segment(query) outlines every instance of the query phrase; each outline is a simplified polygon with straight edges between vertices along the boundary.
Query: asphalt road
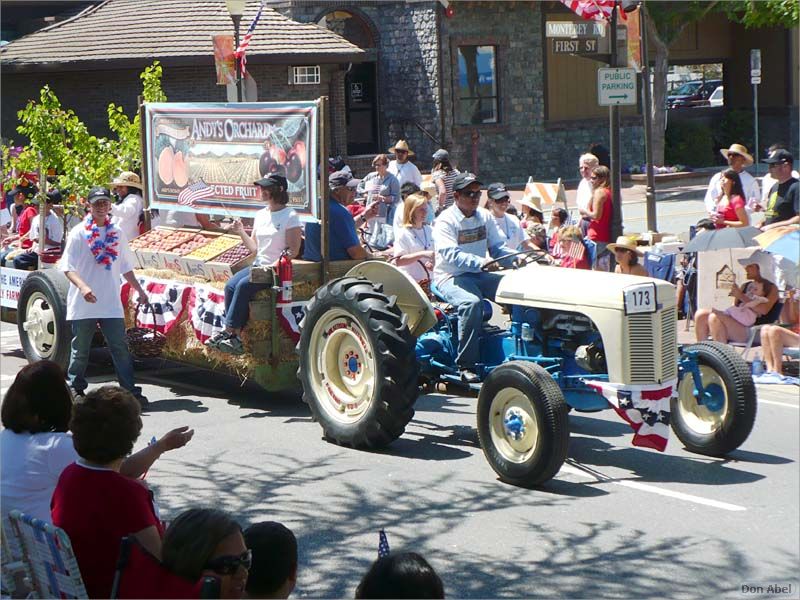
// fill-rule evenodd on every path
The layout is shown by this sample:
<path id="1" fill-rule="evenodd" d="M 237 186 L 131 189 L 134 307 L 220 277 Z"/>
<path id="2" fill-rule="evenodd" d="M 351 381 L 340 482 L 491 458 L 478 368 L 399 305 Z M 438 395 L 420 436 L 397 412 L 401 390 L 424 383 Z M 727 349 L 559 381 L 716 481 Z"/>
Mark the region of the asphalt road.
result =
<path id="1" fill-rule="evenodd" d="M 631 447 L 631 430 L 610 411 L 588 415 L 572 414 L 569 459 L 555 479 L 542 490 L 519 489 L 499 482 L 478 448 L 475 426 L 476 399 L 433 394 L 421 397 L 406 433 L 384 452 L 365 452 L 341 448 L 323 441 L 307 407 L 296 397 L 271 395 L 233 380 L 155 360 L 141 366 L 137 374 L 151 403 L 138 446 L 176 426 L 189 425 L 197 431 L 189 446 L 162 457 L 148 475 L 164 518 L 169 519 L 190 506 L 216 506 L 230 511 L 245 525 L 262 520 L 279 520 L 293 529 L 299 540 L 300 568 L 296 597 L 351 597 L 358 581 L 376 555 L 379 529 L 385 528 L 392 551 L 418 551 L 428 558 L 443 578 L 448 597 L 554 597 L 577 598 L 624 597 L 763 597 L 770 584 L 791 585 L 791 593 L 771 596 L 798 598 L 800 550 L 798 443 L 799 404 L 797 387 L 760 385 L 758 416 L 751 438 L 725 461 L 687 453 L 673 436 L 665 454 Z M 24 361 L 14 326 L 2 323 L 2 388 L 7 388 Z M 113 372 L 101 350 L 95 358 L 107 365 L 91 368 L 91 384 L 113 382 Z M 741 592 L 744 586 L 763 587 L 764 594 Z"/>

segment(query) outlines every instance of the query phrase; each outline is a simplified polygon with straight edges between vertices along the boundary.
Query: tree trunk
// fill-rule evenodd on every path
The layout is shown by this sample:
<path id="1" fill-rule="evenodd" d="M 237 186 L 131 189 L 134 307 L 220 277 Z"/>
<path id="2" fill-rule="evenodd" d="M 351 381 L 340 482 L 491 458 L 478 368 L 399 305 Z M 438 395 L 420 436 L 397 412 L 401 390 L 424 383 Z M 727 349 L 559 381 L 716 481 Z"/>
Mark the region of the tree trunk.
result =
<path id="1" fill-rule="evenodd" d="M 647 18 L 647 31 L 649 46 L 652 50 L 652 59 L 654 63 L 653 76 L 653 91 L 652 95 L 653 127 L 652 137 L 653 161 L 655 166 L 664 166 L 666 118 L 667 119 L 666 95 L 669 53 L 667 44 L 662 41 L 652 19 Z"/>

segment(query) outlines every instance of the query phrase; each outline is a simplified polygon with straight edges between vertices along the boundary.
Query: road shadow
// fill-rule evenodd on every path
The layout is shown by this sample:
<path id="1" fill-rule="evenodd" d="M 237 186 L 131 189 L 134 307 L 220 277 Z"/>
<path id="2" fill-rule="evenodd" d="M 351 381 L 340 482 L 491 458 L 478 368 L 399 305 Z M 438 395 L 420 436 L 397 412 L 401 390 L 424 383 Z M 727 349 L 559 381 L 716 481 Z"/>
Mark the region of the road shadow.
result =
<path id="1" fill-rule="evenodd" d="M 147 407 L 142 414 L 165 412 L 180 412 L 201 413 L 208 412 L 209 408 L 200 401 L 183 398 L 173 398 L 175 399 L 151 400 Z"/>
<path id="2" fill-rule="evenodd" d="M 627 436 L 632 437 L 634 432 L 630 426 L 623 422 L 612 421 L 599 418 L 588 413 L 577 413 L 573 410 L 569 415 L 569 425 L 571 433 L 602 437 L 618 437 Z"/>
<path id="3" fill-rule="evenodd" d="M 736 468 L 730 468 L 728 460 L 704 456 L 689 457 L 679 456 L 634 447 L 622 448 L 610 444 L 600 439 L 589 437 L 573 437 L 570 443 L 569 458 L 580 464 L 595 467 L 613 467 L 623 469 L 635 475 L 638 481 L 647 482 L 667 482 L 717 486 L 750 483 L 763 479 L 764 475 Z"/>

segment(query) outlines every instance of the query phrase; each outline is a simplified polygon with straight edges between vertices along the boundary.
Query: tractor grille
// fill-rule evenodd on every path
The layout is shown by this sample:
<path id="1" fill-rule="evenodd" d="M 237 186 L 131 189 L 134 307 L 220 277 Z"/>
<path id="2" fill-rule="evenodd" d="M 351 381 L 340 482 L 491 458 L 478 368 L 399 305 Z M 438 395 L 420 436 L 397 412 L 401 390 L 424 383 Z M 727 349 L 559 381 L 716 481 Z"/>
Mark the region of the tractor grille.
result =
<path id="1" fill-rule="evenodd" d="M 675 378 L 677 371 L 677 329 L 675 307 L 653 314 L 629 315 L 628 320 L 628 331 L 630 383 L 640 384 L 659 383 Z"/>

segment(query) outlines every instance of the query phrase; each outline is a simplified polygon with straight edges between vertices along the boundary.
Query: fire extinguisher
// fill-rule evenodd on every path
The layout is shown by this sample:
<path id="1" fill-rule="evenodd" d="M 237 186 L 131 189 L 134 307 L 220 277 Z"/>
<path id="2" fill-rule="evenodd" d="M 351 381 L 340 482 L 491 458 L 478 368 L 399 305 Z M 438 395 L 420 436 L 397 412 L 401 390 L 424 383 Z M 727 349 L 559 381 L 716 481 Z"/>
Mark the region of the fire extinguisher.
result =
<path id="1" fill-rule="evenodd" d="M 292 302 L 292 293 L 293 283 L 292 279 L 293 275 L 292 263 L 288 250 L 284 250 L 279 257 L 277 271 L 281 287 L 280 288 L 280 302 L 287 303 Z"/>

